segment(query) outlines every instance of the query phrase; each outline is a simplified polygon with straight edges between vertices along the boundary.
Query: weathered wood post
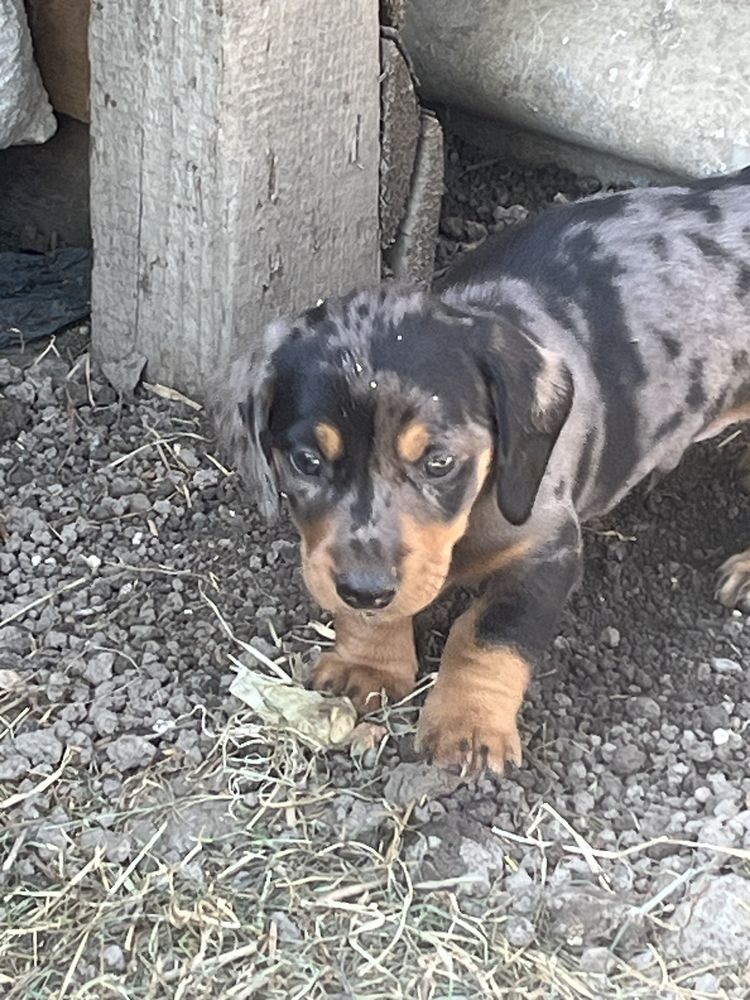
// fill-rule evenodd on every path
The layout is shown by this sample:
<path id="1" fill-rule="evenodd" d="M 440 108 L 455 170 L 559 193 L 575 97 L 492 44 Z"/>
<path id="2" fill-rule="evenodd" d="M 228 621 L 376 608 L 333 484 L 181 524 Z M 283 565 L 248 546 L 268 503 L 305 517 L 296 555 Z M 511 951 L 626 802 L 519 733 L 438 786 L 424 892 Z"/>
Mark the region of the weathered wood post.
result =
<path id="1" fill-rule="evenodd" d="M 92 308 L 92 348 L 116 386 L 132 386 L 146 364 L 148 377 L 199 395 L 206 375 L 246 337 L 256 336 L 264 323 L 279 313 L 309 305 L 319 297 L 379 278 L 378 193 L 379 135 L 379 0 L 344 0 L 333 5 L 322 0 L 180 0 L 100 0 L 93 5 L 90 33 L 91 68 L 91 200 L 94 253 Z"/>

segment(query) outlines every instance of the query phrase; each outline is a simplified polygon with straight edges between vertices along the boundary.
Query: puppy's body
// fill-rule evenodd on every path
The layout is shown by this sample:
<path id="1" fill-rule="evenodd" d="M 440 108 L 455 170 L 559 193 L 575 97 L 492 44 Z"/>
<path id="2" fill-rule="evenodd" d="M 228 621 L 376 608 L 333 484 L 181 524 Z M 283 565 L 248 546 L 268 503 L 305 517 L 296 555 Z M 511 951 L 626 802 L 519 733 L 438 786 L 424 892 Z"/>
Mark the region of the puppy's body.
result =
<path id="1" fill-rule="evenodd" d="M 637 190 L 554 208 L 524 228 L 488 241 L 460 262 L 435 296 L 389 288 L 326 302 L 292 323 L 271 327 L 262 359 L 237 361 L 218 419 L 241 467 L 272 508 L 275 490 L 286 492 L 303 540 L 303 565 L 310 592 L 337 615 L 337 646 L 317 667 L 316 686 L 346 692 L 362 707 L 381 689 L 400 698 L 413 687 L 416 668 L 411 619 L 449 583 L 483 581 L 483 595 L 451 631 L 437 682 L 424 707 L 418 738 L 425 751 L 444 763 L 501 768 L 506 759 L 521 759 L 516 719 L 533 661 L 553 635 L 557 617 L 580 572 L 582 520 L 606 512 L 649 473 L 672 469 L 688 446 L 750 416 L 750 169 L 738 175 L 678 188 Z M 750 554 L 744 553 L 727 562 L 719 591 L 724 603 L 750 608 Z"/>
<path id="2" fill-rule="evenodd" d="M 566 361 L 574 374 L 575 399 L 542 486 L 551 507 L 560 502 L 554 491 L 562 485 L 565 498 L 583 519 L 606 512 L 652 471 L 674 469 L 688 445 L 716 434 L 729 423 L 750 417 L 750 168 L 735 178 L 699 183 L 688 189 L 650 189 L 629 191 L 550 210 L 525 228 L 489 241 L 458 264 L 441 295 L 455 305 L 488 309 L 509 320 Z M 546 503 L 536 503 L 534 512 L 545 518 Z"/>

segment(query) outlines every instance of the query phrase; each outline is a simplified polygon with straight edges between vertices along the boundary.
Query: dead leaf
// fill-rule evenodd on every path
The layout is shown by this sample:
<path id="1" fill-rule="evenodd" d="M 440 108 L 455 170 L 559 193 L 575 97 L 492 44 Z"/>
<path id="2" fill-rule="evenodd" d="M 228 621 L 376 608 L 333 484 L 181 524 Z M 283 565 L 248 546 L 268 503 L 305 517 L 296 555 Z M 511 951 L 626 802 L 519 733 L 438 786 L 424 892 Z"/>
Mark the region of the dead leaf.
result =
<path id="1" fill-rule="evenodd" d="M 350 751 L 352 755 L 361 755 L 378 746 L 387 734 L 387 730 L 384 726 L 368 722 L 362 722 L 355 726 L 350 734 L 349 739 Z"/>
<path id="2" fill-rule="evenodd" d="M 230 687 L 230 693 L 248 705 L 266 725 L 294 732 L 302 741 L 320 750 L 341 744 L 348 739 L 355 726 L 357 715 L 349 698 L 324 696 L 317 692 L 264 675 L 240 665 L 238 672 Z"/>
<path id="3" fill-rule="evenodd" d="M 336 635 L 335 630 L 329 625 L 316 621 L 310 621 L 309 625 L 318 635 L 327 640 L 335 641 Z"/>

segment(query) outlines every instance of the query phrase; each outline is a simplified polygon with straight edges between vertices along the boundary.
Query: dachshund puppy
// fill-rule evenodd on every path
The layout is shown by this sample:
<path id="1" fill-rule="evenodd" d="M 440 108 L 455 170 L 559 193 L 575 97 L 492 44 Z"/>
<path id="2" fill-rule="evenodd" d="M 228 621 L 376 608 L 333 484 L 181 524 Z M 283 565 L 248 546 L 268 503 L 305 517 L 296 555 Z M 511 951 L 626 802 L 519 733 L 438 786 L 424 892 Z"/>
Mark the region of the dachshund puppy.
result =
<path id="1" fill-rule="evenodd" d="M 417 669 L 412 619 L 453 583 L 481 584 L 481 595 L 450 631 L 435 686 L 426 701 L 418 727 L 418 745 L 430 759 L 471 772 L 522 761 L 517 717 L 534 662 L 554 635 L 558 615 L 581 572 L 581 523 L 607 512 L 650 472 L 672 470 L 689 446 L 750 417 L 750 168 L 736 174 L 676 187 L 633 190 L 552 208 L 522 228 L 501 234 L 465 256 L 434 294 L 389 286 L 325 301 L 296 318 L 273 323 L 256 350 L 252 344 L 219 382 L 214 408 L 219 432 L 236 466 L 269 517 L 285 497 L 301 536 L 304 579 L 316 602 L 335 613 L 337 642 L 314 670 L 314 688 L 348 695 L 360 711 L 376 707 L 382 694 L 397 701 L 413 690 Z M 726 561 L 719 575 L 718 596 L 725 605 L 750 611 L 750 549 Z"/>

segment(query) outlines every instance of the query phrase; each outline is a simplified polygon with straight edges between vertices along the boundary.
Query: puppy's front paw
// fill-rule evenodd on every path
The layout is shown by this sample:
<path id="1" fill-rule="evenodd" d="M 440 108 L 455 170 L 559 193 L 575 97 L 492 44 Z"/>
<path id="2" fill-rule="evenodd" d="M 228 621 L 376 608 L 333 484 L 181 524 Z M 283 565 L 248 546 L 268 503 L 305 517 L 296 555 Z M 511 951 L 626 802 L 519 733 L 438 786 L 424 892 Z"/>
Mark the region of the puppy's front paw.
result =
<path id="1" fill-rule="evenodd" d="M 316 690 L 347 696 L 352 702 L 359 713 L 372 712 L 381 707 L 384 693 L 390 703 L 401 701 L 414 689 L 416 664 L 398 665 L 391 668 L 379 665 L 375 666 L 359 663 L 351 663 L 334 651 L 324 654 L 314 669 L 312 677 L 312 687 Z"/>
<path id="2" fill-rule="evenodd" d="M 516 719 L 518 703 L 510 704 L 505 700 L 493 701 L 492 692 L 461 689 L 461 685 L 439 680 L 426 700 L 418 726 L 416 746 L 428 759 L 440 766 L 459 769 L 465 774 L 475 774 L 486 768 L 503 775 L 508 760 L 520 767 L 522 761 L 522 747 Z"/>
<path id="3" fill-rule="evenodd" d="M 486 768 L 503 775 L 507 761 L 520 765 L 522 761 L 522 754 L 520 737 L 516 724 L 502 729 L 486 724 L 479 724 L 465 713 L 442 724 L 438 723 L 432 713 L 423 714 L 417 733 L 417 749 L 430 761 L 445 768 L 458 769 L 464 774 L 470 775 L 478 773 Z"/>
<path id="4" fill-rule="evenodd" d="M 731 557 L 720 567 L 716 596 L 728 609 L 737 609 L 750 615 L 750 549 Z"/>

